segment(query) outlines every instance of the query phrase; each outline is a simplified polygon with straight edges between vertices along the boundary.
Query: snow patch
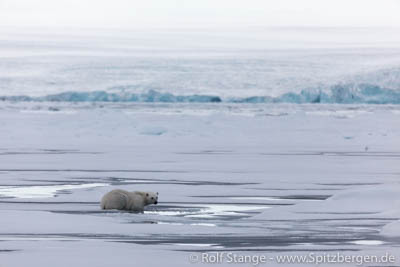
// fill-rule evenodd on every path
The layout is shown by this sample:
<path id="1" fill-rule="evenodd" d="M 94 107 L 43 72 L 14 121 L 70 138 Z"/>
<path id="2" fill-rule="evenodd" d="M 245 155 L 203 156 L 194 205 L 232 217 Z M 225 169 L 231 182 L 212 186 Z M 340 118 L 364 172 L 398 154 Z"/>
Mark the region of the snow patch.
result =
<path id="1" fill-rule="evenodd" d="M 385 242 L 378 240 L 357 240 L 355 241 L 350 241 L 349 243 L 355 244 L 358 245 L 381 245 L 385 243 Z"/>
<path id="2" fill-rule="evenodd" d="M 55 197 L 59 191 L 65 190 L 80 189 L 106 186 L 109 184 L 101 183 L 93 183 L 89 184 L 80 184 L 62 185 L 40 186 L 0 186 L 0 197 L 23 198 L 44 198 Z"/>

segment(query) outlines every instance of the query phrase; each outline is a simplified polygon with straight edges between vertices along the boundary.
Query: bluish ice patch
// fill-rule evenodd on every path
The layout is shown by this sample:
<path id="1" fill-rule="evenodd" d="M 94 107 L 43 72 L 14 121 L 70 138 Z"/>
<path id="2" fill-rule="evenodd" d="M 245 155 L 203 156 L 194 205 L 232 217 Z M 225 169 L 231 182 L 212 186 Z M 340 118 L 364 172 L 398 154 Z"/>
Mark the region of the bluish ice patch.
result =
<path id="1" fill-rule="evenodd" d="M 217 103 L 221 102 L 230 103 L 295 103 L 299 104 L 312 103 L 360 104 L 400 104 L 400 91 L 389 88 L 385 88 L 372 84 L 337 84 L 325 89 L 305 89 L 299 92 L 288 92 L 275 97 L 271 96 L 224 97 L 216 95 L 202 95 L 198 94 L 188 95 L 179 95 L 167 92 L 160 92 L 153 89 L 143 93 L 129 92 L 122 90 L 119 92 L 97 91 L 85 92 L 65 92 L 43 96 L 28 96 L 24 95 L 8 96 L 0 96 L 0 100 L 5 101 L 30 102 L 32 101 L 39 102 L 138 102 L 151 103 L 155 102 L 170 103 Z"/>

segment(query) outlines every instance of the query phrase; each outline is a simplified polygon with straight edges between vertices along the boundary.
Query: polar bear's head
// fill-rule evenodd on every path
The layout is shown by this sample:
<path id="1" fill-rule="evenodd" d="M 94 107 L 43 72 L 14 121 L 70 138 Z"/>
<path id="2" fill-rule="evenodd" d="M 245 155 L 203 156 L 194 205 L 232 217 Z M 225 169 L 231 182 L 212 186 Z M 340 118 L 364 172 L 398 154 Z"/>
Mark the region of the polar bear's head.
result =
<path id="1" fill-rule="evenodd" d="M 152 204 L 157 204 L 158 202 L 158 191 L 157 193 L 151 192 L 146 192 L 146 201 L 147 205 Z"/>

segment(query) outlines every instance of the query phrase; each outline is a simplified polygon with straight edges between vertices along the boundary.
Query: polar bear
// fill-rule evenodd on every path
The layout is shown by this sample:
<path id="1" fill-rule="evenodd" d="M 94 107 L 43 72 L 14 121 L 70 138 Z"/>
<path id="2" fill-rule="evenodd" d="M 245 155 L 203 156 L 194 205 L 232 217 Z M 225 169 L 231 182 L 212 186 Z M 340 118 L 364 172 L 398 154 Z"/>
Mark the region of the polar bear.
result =
<path id="1" fill-rule="evenodd" d="M 152 204 L 158 204 L 158 193 L 148 192 L 142 192 L 138 191 L 130 192 L 120 189 L 116 189 L 111 191 L 104 195 L 101 201 L 100 205 L 102 209 L 110 209 L 125 210 L 139 212 L 143 212 L 145 206 Z"/>

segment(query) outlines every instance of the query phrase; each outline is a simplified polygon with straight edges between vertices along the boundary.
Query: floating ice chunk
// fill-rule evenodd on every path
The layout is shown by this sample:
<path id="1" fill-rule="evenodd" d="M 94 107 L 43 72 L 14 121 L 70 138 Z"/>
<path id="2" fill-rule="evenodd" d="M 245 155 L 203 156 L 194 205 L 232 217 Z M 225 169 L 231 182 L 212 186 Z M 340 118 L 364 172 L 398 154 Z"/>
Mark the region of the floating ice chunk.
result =
<path id="1" fill-rule="evenodd" d="M 220 216 L 240 216 L 244 212 L 248 211 L 266 209 L 271 207 L 264 205 L 244 205 L 228 204 L 224 205 L 220 204 L 192 204 L 188 207 L 182 207 L 181 210 L 168 210 L 150 211 L 146 211 L 143 213 L 153 215 L 176 216 L 182 216 L 190 218 L 214 218 Z M 211 226 L 210 224 L 206 226 Z"/>
<path id="2" fill-rule="evenodd" d="M 202 208 L 200 212 L 197 214 L 192 214 L 185 216 L 187 217 L 198 218 L 211 218 L 221 216 L 237 216 L 241 214 L 241 212 L 271 208 L 271 207 L 265 206 L 261 206 L 239 205 L 231 204 L 227 205 L 223 205 L 217 204 L 218 205 L 210 204 L 208 205 L 198 205 L 202 207 L 206 206 L 204 207 L 206 208 Z"/>
<path id="3" fill-rule="evenodd" d="M 212 227 L 216 227 L 216 224 L 208 223 L 193 223 L 189 225 L 196 226 L 203 226 Z"/>
<path id="4" fill-rule="evenodd" d="M 385 243 L 385 242 L 378 240 L 357 240 L 355 241 L 350 241 L 349 243 L 355 244 L 358 245 L 381 245 Z"/>

